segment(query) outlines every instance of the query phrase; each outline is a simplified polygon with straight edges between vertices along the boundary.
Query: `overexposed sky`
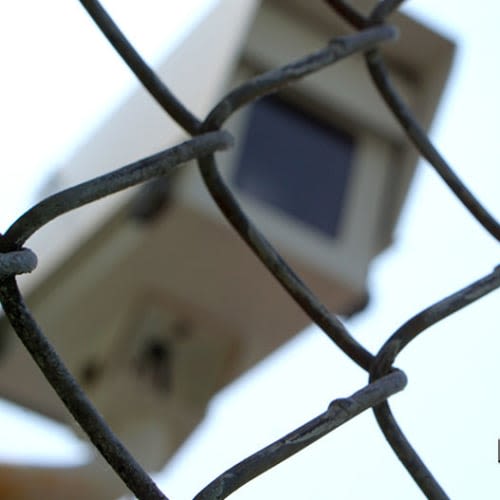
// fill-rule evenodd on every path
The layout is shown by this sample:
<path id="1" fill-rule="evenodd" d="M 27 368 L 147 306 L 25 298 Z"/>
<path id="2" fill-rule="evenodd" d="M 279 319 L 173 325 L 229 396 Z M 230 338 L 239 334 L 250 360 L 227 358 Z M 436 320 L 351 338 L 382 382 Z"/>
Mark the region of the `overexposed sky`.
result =
<path id="1" fill-rule="evenodd" d="M 3 166 L 0 170 L 0 231 L 6 228 L 29 204 L 30 197 L 46 173 L 55 167 L 135 82 L 113 51 L 103 51 L 99 35 L 77 2 L 58 0 L 42 2 L 33 1 L 11 2 L 0 17 L 3 70 L 0 97 Z M 401 355 L 397 364 L 409 375 L 409 387 L 393 400 L 393 409 L 407 435 L 452 498 L 497 498 L 500 490 L 500 466 L 497 462 L 497 440 L 500 436 L 499 371 L 499 292 L 495 293 L 428 330 Z M 331 400 L 351 393 L 366 383 L 366 375 L 349 362 L 318 330 L 311 328 L 215 398 L 206 419 L 160 478 L 167 495 L 174 500 L 189 498 L 220 471 L 326 409 Z M 375 261 L 370 278 L 372 300 L 368 309 L 348 324 L 357 337 L 373 351 L 406 319 L 428 305 L 485 274 L 498 263 L 498 247 L 487 233 L 471 218 L 427 165 L 420 165 L 397 230 L 394 246 Z M 500 72 L 494 47 L 500 8 L 494 0 L 484 0 L 478 8 L 463 0 L 415 0 L 408 3 L 407 11 L 452 37 L 459 45 L 455 65 L 432 132 L 433 139 L 466 183 L 493 213 L 500 215 L 500 156 L 498 144 L 500 108 Z M 422 497 L 383 439 L 371 414 L 367 413 L 235 493 L 234 498 L 346 499 L 351 498 L 417 499 Z M 202 11 L 203 0 L 176 2 L 145 0 L 140 4 L 115 0 L 104 3 L 147 59 L 157 61 L 171 37 L 179 36 L 183 27 Z M 53 460 L 73 454 L 64 435 L 57 441 L 52 430 L 41 430 L 2 406 L 0 458 L 9 459 L 44 456 L 49 443 L 60 443 L 60 452 L 54 449 Z M 27 437 L 25 446 L 19 447 L 18 432 Z"/>
<path id="2" fill-rule="evenodd" d="M 0 231 L 4 230 L 31 202 L 30 196 L 47 173 L 56 168 L 109 111 L 110 107 L 116 106 L 136 84 L 135 77 L 107 43 L 78 1 L 52 0 L 45 2 L 28 0 L 4 6 L 0 22 L 0 38 L 4 68 L 0 96 L 2 149 L 4 162 L 0 192 L 3 202 L 0 217 Z M 203 15 L 215 0 L 187 0 L 180 2 L 157 0 L 144 0 L 140 2 L 109 0 L 103 3 L 143 56 L 153 64 Z"/>

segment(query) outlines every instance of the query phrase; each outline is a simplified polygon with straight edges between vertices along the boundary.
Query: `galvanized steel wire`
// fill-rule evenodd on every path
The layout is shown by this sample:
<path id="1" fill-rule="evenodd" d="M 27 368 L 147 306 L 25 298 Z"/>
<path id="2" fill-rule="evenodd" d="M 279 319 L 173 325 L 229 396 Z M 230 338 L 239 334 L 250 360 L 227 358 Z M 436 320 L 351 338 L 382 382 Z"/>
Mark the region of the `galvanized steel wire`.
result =
<path id="1" fill-rule="evenodd" d="M 500 225 L 472 194 L 439 153 L 393 85 L 381 51 L 385 42 L 397 38 L 397 30 L 384 22 L 403 1 L 380 1 L 367 18 L 343 0 L 326 0 L 332 9 L 355 29 L 354 34 L 335 38 L 319 50 L 301 59 L 248 80 L 222 98 L 202 121 L 190 112 L 187 104 L 181 103 L 140 56 L 97 0 L 80 0 L 82 5 L 135 75 L 166 113 L 191 135 L 192 139 L 154 155 L 55 194 L 37 204 L 15 221 L 0 239 L 0 300 L 8 320 L 48 381 L 92 442 L 132 492 L 140 499 L 163 499 L 167 498 L 107 426 L 37 324 L 25 303 L 16 283 L 15 275 L 33 271 L 37 264 L 35 255 L 24 246 L 30 236 L 56 217 L 103 197 L 154 178 L 165 177 L 191 159 L 197 159 L 206 188 L 234 229 L 300 307 L 347 356 L 369 375 L 369 383 L 351 396 L 334 400 L 325 412 L 221 474 L 196 495 L 197 499 L 223 499 L 246 483 L 364 411 L 371 408 L 386 439 L 423 493 L 429 498 L 447 498 L 446 494 L 411 445 L 391 412 L 388 398 L 406 387 L 406 375 L 394 366 L 398 354 L 429 327 L 477 300 L 500 286 L 500 267 L 466 287 L 430 306 L 410 319 L 392 334 L 376 354 L 371 353 L 353 337 L 341 320 L 324 306 L 249 219 L 220 175 L 214 153 L 232 147 L 233 139 L 221 126 L 240 107 L 355 53 L 362 52 L 374 84 L 418 152 L 426 159 L 465 207 L 496 240 L 500 239 Z"/>

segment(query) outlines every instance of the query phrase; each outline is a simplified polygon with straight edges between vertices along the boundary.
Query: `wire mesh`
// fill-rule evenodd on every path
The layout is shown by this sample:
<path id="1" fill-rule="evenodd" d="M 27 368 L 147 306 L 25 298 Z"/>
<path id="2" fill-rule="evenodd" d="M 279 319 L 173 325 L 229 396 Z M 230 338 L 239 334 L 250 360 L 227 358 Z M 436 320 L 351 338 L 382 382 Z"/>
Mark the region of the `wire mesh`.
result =
<path id="1" fill-rule="evenodd" d="M 387 0 L 379 2 L 367 18 L 343 0 L 326 0 L 333 10 L 354 28 L 353 34 L 335 38 L 320 50 L 292 63 L 252 78 L 230 92 L 201 121 L 176 98 L 136 51 L 100 4 L 93 0 L 81 0 L 82 5 L 132 71 L 167 114 L 193 137 L 188 141 L 104 175 L 52 195 L 34 206 L 13 223 L 0 239 L 0 300 L 8 320 L 50 384 L 91 441 L 131 491 L 140 499 L 166 499 L 165 495 L 111 431 L 46 338 L 28 309 L 17 286 L 15 276 L 35 269 L 37 263 L 35 254 L 24 246 L 29 237 L 56 217 L 103 197 L 152 179 L 168 176 L 188 160 L 196 159 L 207 190 L 231 225 L 268 270 L 309 317 L 350 359 L 369 374 L 369 383 L 351 396 L 334 400 L 325 412 L 222 473 L 196 495 L 196 499 L 225 498 L 243 485 L 366 410 L 372 409 L 382 432 L 396 455 L 425 495 L 430 498 L 447 498 L 446 493 L 418 455 L 399 426 L 387 401 L 390 396 L 405 388 L 406 374 L 393 366 L 398 354 L 414 339 L 432 325 L 472 303 L 500 286 L 500 265 L 486 276 L 432 305 L 411 318 L 388 338 L 376 354 L 371 353 L 353 337 L 341 320 L 327 309 L 266 239 L 247 216 L 220 175 L 214 153 L 232 147 L 232 136 L 221 127 L 236 110 L 309 74 L 358 52 L 362 52 L 374 84 L 420 155 L 426 159 L 465 207 L 494 239 L 500 240 L 500 225 L 471 193 L 435 148 L 394 86 L 379 46 L 397 36 L 397 30 L 384 22 L 399 6 L 402 0 Z"/>

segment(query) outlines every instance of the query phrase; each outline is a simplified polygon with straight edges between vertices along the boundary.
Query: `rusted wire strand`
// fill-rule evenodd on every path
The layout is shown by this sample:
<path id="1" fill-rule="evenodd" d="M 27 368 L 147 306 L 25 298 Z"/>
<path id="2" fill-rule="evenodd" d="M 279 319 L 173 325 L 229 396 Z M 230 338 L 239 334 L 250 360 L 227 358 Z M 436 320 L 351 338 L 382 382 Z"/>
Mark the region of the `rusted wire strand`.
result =
<path id="1" fill-rule="evenodd" d="M 465 185 L 456 174 L 430 141 L 427 135 L 415 118 L 413 114 L 396 90 L 391 80 L 382 56 L 378 50 L 370 50 L 365 56 L 368 67 L 373 80 L 385 101 L 399 121 L 401 125 L 414 145 L 422 155 L 432 166 L 460 201 L 476 219 L 496 240 L 500 240 L 500 225 Z"/>
<path id="2" fill-rule="evenodd" d="M 98 450 L 132 492 L 140 499 L 157 500 L 168 500 L 140 465 L 112 432 L 105 421 L 92 404 L 53 348 L 37 324 L 26 306 L 17 286 L 15 278 L 11 277 L 0 283 L 0 301 L 7 317 L 20 339 L 50 384 L 66 407 Z"/>
<path id="3" fill-rule="evenodd" d="M 456 175 L 433 145 L 413 114 L 394 88 L 379 50 L 373 49 L 365 53 L 366 62 L 373 80 L 382 96 L 419 152 L 426 158 L 454 193 L 484 228 L 498 240 L 500 233 L 499 225 Z M 481 297 L 498 286 L 498 268 L 492 274 L 430 307 L 407 322 L 386 342 L 377 355 L 371 370 L 371 381 L 388 372 L 398 353 L 421 332 L 433 324 Z M 448 497 L 411 445 L 394 418 L 388 403 L 384 403 L 374 408 L 374 413 L 381 430 L 397 456 L 423 492 L 429 498 L 444 499 Z M 360 30 L 375 23 L 382 22 L 400 2 L 396 0 L 379 3 L 367 19 L 353 8 L 341 0 L 326 0 L 346 20 Z"/>
<path id="4" fill-rule="evenodd" d="M 97 0 L 80 0 L 80 2 L 104 35 L 143 85 L 150 93 L 164 110 L 182 127 L 188 132 L 193 135 L 198 129 L 201 123 L 196 116 L 189 111 L 174 95 L 152 69 L 148 65 L 124 35 L 106 11 Z"/>
<path id="5" fill-rule="evenodd" d="M 381 348 L 374 361 L 371 372 L 370 381 L 386 375 L 391 369 L 392 364 L 401 350 L 420 334 L 431 326 L 459 310 L 469 305 L 487 294 L 500 287 L 500 265 L 494 271 L 464 288 L 427 308 L 412 318 L 399 328 L 386 342 Z M 387 402 L 373 408 L 376 419 L 385 437 L 399 459 L 425 495 L 429 498 L 442 499 L 447 498 L 445 493 L 412 446 L 397 423 Z"/>
<path id="6" fill-rule="evenodd" d="M 204 181 L 212 197 L 222 212 L 233 227 L 267 268 L 297 303 L 337 346 L 362 368 L 369 371 L 373 360 L 373 355 L 354 339 L 340 320 L 323 305 L 288 265 L 274 248 L 252 223 L 241 208 L 230 190 L 221 178 L 213 154 L 198 160 L 201 173 Z"/>
<path id="7" fill-rule="evenodd" d="M 363 29 L 369 26 L 369 22 L 367 18 L 356 10 L 350 3 L 343 0 L 324 0 L 328 5 L 334 9 L 337 14 L 346 21 L 353 26 L 359 29 Z"/>
<path id="8" fill-rule="evenodd" d="M 342 322 L 324 306 L 288 265 L 242 210 L 232 192 L 220 176 L 214 154 L 233 145 L 231 135 L 219 129 L 228 117 L 244 105 L 338 61 L 356 52 L 364 52 L 367 65 L 375 85 L 417 149 L 429 162 L 474 217 L 498 240 L 500 236 L 499 224 L 466 187 L 434 147 L 408 107 L 394 87 L 378 47 L 380 43 L 397 37 L 397 29 L 382 23 L 401 4 L 403 0 L 381 0 L 367 17 L 343 0 L 326 0 L 345 20 L 360 31 L 354 34 L 334 39 L 325 47 L 294 62 L 252 78 L 227 94 L 202 122 L 179 101 L 136 51 L 97 0 L 79 0 L 83 6 L 125 62 L 163 109 L 182 127 L 196 137 L 189 141 L 53 195 L 34 206 L 13 223 L 4 236 L 0 236 L 0 301 L 12 326 L 60 398 L 100 452 L 135 495 L 142 499 L 162 499 L 166 497 L 110 430 L 58 356 L 31 315 L 22 298 L 13 275 L 34 270 L 37 256 L 22 246 L 33 233 L 58 216 L 108 195 L 156 177 L 166 176 L 186 161 L 197 158 L 201 174 L 208 190 L 224 215 L 255 254 L 305 312 L 353 361 L 370 373 L 369 384 L 348 398 L 333 401 L 327 411 L 284 437 L 252 455 L 219 476 L 202 490 L 195 498 L 224 498 L 249 481 L 283 461 L 368 408 L 372 407 L 379 426 L 394 451 L 425 495 L 430 498 L 446 499 L 446 494 L 411 445 L 394 417 L 386 399 L 406 386 L 406 376 L 392 366 L 399 352 L 422 332 L 442 319 L 472 303 L 500 286 L 500 267 L 481 279 L 429 307 L 409 320 L 394 333 L 374 356 L 352 336 Z"/>
<path id="9" fill-rule="evenodd" d="M 339 319 L 322 304 L 299 278 L 248 218 L 220 176 L 213 154 L 199 160 L 200 170 L 207 189 L 225 216 L 244 240 L 269 270 L 302 308 L 347 355 L 366 370 L 368 370 L 373 356 L 353 338 Z M 214 130 L 221 126 L 227 118 L 239 108 L 257 98 L 270 93 L 292 82 L 324 67 L 330 65 L 355 52 L 363 50 L 379 42 L 393 38 L 397 35 L 397 31 L 389 26 L 378 26 L 352 36 L 336 38 L 326 47 L 293 63 L 265 73 L 244 83 L 225 96 L 212 110 L 201 127 L 201 130 Z"/>
<path id="10" fill-rule="evenodd" d="M 375 24 L 384 22 L 387 17 L 389 16 L 400 7 L 404 0 L 380 0 L 375 6 L 370 14 L 369 19 L 369 24 Z"/>
<path id="11" fill-rule="evenodd" d="M 195 500 L 217 500 L 225 498 L 242 486 L 263 473 L 287 459 L 369 408 L 382 402 L 405 387 L 407 382 L 405 374 L 398 369 L 366 386 L 349 397 L 334 400 L 329 406 L 327 411 L 278 440 L 255 453 L 226 471 L 219 476 L 195 496 Z"/>
<path id="12" fill-rule="evenodd" d="M 29 273 L 35 269 L 37 265 L 37 256 L 30 250 L 25 248 L 20 250 L 6 253 L 0 252 L 0 283 L 4 278 L 20 274 Z"/>
<path id="13" fill-rule="evenodd" d="M 368 17 L 365 16 L 361 13 L 348 2 L 341 0 L 324 0 L 329 6 L 333 8 L 338 15 L 354 27 L 358 29 L 365 29 L 370 26 L 376 25 L 384 22 L 386 18 L 399 8 L 404 1 L 405 0 L 381 0 L 375 5 Z"/>
<path id="14" fill-rule="evenodd" d="M 392 81 L 382 55 L 377 48 L 365 51 L 365 60 L 371 76 L 380 94 L 401 125 L 407 136 L 419 152 L 425 158 L 460 201 L 475 218 L 496 240 L 500 242 L 500 225 L 493 215 L 486 209 L 455 173 L 452 168 L 435 147 L 409 107 L 397 91 Z M 392 13 L 393 8 L 399 4 L 398 0 L 378 3 L 368 19 L 341 0 L 327 0 L 328 4 L 356 28 L 361 29 L 383 21 L 386 15 Z"/>
<path id="15" fill-rule="evenodd" d="M 192 139 L 153 155 L 142 159 L 116 170 L 59 192 L 43 200 L 27 211 L 11 225 L 4 235 L 4 240 L 8 241 L 13 248 L 19 248 L 36 231 L 55 218 L 77 208 L 117 192 L 154 178 L 171 174 L 177 167 L 190 160 L 219 150 L 226 149 L 233 144 L 232 136 L 224 130 L 202 134 Z"/>
<path id="16" fill-rule="evenodd" d="M 384 402 L 377 406 L 374 406 L 373 411 L 378 424 L 386 439 L 397 456 L 426 497 L 433 500 L 447 500 L 448 496 L 409 442 L 405 435 L 397 423 L 387 402 Z"/>
<path id="17" fill-rule="evenodd" d="M 500 264 L 492 272 L 478 280 L 421 311 L 406 322 L 386 341 L 377 354 L 374 360 L 371 371 L 371 380 L 375 380 L 389 371 L 397 356 L 405 347 L 421 333 L 430 327 L 454 313 L 466 307 L 484 296 L 500 287 Z"/>
<path id="18" fill-rule="evenodd" d="M 296 61 L 279 68 L 271 70 L 248 80 L 227 94 L 209 113 L 201 128 L 203 130 L 213 130 L 218 128 L 239 108 L 258 98 L 276 91 L 297 80 L 333 64 L 357 52 L 367 50 L 381 42 L 395 39 L 399 33 L 395 27 L 385 25 L 373 27 L 352 35 L 336 37 L 325 47 Z"/>

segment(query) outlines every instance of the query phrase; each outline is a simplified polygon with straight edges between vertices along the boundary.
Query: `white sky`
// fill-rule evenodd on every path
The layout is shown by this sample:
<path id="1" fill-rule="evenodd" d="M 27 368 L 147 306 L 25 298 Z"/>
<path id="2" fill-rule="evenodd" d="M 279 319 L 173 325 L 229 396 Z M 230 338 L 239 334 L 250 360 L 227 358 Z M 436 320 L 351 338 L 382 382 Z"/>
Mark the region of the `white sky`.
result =
<path id="1" fill-rule="evenodd" d="M 56 167 L 85 133 L 89 132 L 105 111 L 131 87 L 133 79 L 112 51 L 104 51 L 92 25 L 76 1 L 50 0 L 43 2 L 11 2 L 0 18 L 0 38 L 3 66 L 0 97 L 3 166 L 0 171 L 1 231 L 28 206 L 31 194 L 48 170 Z M 498 498 L 500 487 L 500 466 L 497 462 L 497 440 L 500 436 L 499 369 L 499 296 L 497 292 L 424 333 L 397 361 L 409 377 L 409 388 L 393 399 L 393 408 L 403 429 L 452 498 Z M 366 383 L 366 376 L 351 363 L 318 331 L 310 329 L 214 399 L 206 420 L 159 479 L 171 499 L 189 498 L 222 470 L 326 409 L 332 399 L 349 394 Z M 462 208 L 426 164 L 419 169 L 399 225 L 394 246 L 375 262 L 370 278 L 372 301 L 367 311 L 349 323 L 350 329 L 373 351 L 411 315 L 490 271 L 498 262 L 497 245 Z M 455 67 L 431 135 L 461 177 L 493 213 L 500 215 L 500 156 L 498 143 L 500 107 L 498 55 L 494 49 L 500 8 L 495 0 L 484 0 L 478 8 L 463 0 L 414 0 L 406 9 L 449 35 L 460 44 Z M 262 498 L 318 499 L 371 497 L 390 499 L 422 497 L 385 442 L 369 412 L 233 494 L 235 499 Z M 134 2 L 104 2 L 147 59 L 156 61 L 168 41 L 200 10 L 203 1 L 163 2 L 167 15 L 157 16 L 159 1 L 143 0 L 139 10 Z M 15 460 L 44 456 L 48 461 L 74 455 L 70 440 L 46 427 L 29 425 L 30 419 L 1 406 L 0 459 Z M 26 443 L 19 447 L 19 432 L 26 436 Z M 52 458 L 45 455 L 50 441 Z"/>

